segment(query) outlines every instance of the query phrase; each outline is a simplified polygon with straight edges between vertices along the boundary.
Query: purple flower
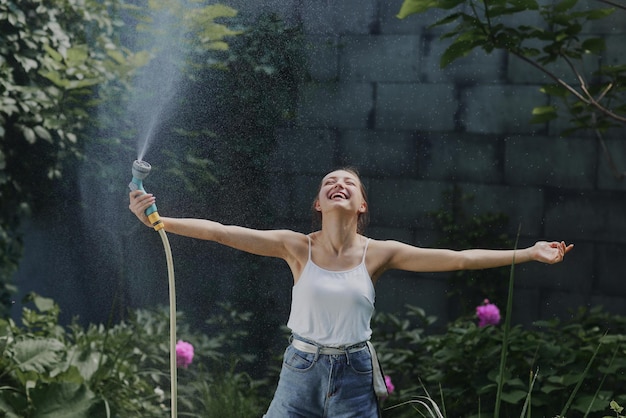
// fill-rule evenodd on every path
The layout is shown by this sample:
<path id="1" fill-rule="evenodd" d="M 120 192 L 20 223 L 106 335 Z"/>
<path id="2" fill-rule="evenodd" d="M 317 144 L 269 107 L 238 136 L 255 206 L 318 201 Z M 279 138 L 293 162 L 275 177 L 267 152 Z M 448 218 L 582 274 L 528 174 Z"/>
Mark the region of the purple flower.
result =
<path id="1" fill-rule="evenodd" d="M 489 303 L 489 299 L 485 299 L 482 305 L 476 307 L 476 314 L 479 320 L 479 327 L 484 327 L 488 325 L 496 325 L 501 321 L 500 312 L 497 306 L 493 304 Z"/>
<path id="2" fill-rule="evenodd" d="M 187 368 L 192 361 L 194 356 L 194 347 L 190 343 L 179 340 L 176 345 L 176 363 L 177 367 Z"/>
<path id="3" fill-rule="evenodd" d="M 384 378 L 388 393 L 391 394 L 394 392 L 395 388 L 391 380 L 391 378 L 389 375 L 385 375 Z"/>

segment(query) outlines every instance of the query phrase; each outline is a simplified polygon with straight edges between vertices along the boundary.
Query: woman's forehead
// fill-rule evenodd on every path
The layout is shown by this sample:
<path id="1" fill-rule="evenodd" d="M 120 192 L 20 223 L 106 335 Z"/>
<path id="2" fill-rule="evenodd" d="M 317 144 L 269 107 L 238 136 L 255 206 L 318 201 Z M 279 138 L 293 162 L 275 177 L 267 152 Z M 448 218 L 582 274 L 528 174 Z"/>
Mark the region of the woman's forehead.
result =
<path id="1" fill-rule="evenodd" d="M 333 178 L 341 178 L 345 179 L 348 178 L 353 179 L 358 181 L 359 180 L 358 176 L 353 173 L 349 171 L 343 170 L 336 170 L 334 171 L 329 173 L 325 176 L 323 180 L 325 180 Z"/>

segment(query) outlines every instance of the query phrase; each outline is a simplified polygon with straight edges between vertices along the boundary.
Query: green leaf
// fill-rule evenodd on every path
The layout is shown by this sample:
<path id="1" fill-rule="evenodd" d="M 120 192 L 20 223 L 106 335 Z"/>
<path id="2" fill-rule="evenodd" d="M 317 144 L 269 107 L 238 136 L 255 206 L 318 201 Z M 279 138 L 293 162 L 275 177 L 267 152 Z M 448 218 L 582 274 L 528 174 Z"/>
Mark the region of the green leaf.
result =
<path id="1" fill-rule="evenodd" d="M 403 19 L 411 15 L 416 14 L 422 13 L 428 10 L 433 8 L 437 8 L 439 1 L 437 0 L 405 0 L 403 3 L 399 12 L 396 16 L 400 19 Z"/>
<path id="2" fill-rule="evenodd" d="M 467 56 L 477 45 L 475 41 L 465 40 L 458 41 L 458 40 L 451 45 L 446 49 L 442 55 L 440 62 L 440 67 L 444 68 L 451 63 L 457 59 Z"/>
<path id="3" fill-rule="evenodd" d="M 88 57 L 89 50 L 87 44 L 78 45 L 71 48 L 67 50 L 67 55 L 66 62 L 69 67 L 77 67 L 83 64 L 87 61 Z"/>
<path id="4" fill-rule="evenodd" d="M 43 373 L 48 369 L 59 363 L 60 359 L 60 352 L 64 349 L 64 345 L 59 340 L 48 338 L 35 338 L 33 339 L 17 341 L 10 350 L 14 353 L 13 357 L 19 369 L 24 372 L 33 371 L 37 373 Z"/>
<path id="5" fill-rule="evenodd" d="M 42 139 L 48 142 L 52 142 L 52 137 L 49 131 L 43 127 L 38 125 L 34 127 L 33 128 L 33 129 L 37 136 Z"/>
<path id="6" fill-rule="evenodd" d="M 575 6 L 578 0 L 563 0 L 555 5 L 554 8 L 555 12 L 564 12 L 570 9 Z"/>
<path id="7" fill-rule="evenodd" d="M 539 106 L 541 107 L 536 107 L 532 110 L 532 114 L 531 123 L 543 123 L 548 122 L 557 118 L 558 117 L 557 110 L 556 106 Z"/>
<path id="8" fill-rule="evenodd" d="M 607 8 L 603 9 L 595 9 L 587 12 L 586 17 L 589 20 L 597 20 L 602 19 L 614 13 L 616 9 L 610 8 Z"/>
<path id="9" fill-rule="evenodd" d="M 599 54 L 603 52 L 606 48 L 605 40 L 601 38 L 593 38 L 585 40 L 582 44 L 582 47 L 585 52 L 590 53 Z"/>
<path id="10" fill-rule="evenodd" d="M 545 85 L 541 87 L 540 91 L 546 94 L 557 97 L 563 98 L 567 96 L 568 92 L 568 90 L 563 86 L 559 84 L 553 84 L 549 85 Z"/>
<path id="11" fill-rule="evenodd" d="M 46 312 L 54 309 L 56 305 L 53 299 L 44 297 L 37 295 L 33 295 L 32 300 L 35 305 L 40 312 Z"/>
<path id="12" fill-rule="evenodd" d="M 59 63 L 63 61 L 63 57 L 62 55 L 47 44 L 44 44 L 43 47 L 44 49 L 54 61 L 59 62 Z"/>
<path id="13" fill-rule="evenodd" d="M 516 404 L 518 403 L 527 396 L 527 392 L 520 390 L 512 390 L 514 391 L 506 392 L 502 392 L 501 396 L 502 400 L 508 403 L 512 404 Z"/>
<path id="14" fill-rule="evenodd" d="M 101 400 L 90 390 L 83 384 L 61 382 L 63 383 L 54 383 L 33 389 L 31 395 L 33 402 L 37 407 L 32 417 L 35 418 L 75 418 L 94 417 L 104 416 L 104 406 Z"/>

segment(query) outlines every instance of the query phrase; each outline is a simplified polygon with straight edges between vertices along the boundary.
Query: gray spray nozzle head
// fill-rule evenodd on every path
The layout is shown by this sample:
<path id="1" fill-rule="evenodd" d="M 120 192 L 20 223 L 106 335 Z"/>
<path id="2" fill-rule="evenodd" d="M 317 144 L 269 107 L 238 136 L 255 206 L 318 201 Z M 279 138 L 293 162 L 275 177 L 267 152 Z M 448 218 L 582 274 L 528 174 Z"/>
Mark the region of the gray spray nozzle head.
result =
<path id="1" fill-rule="evenodd" d="M 133 162 L 132 169 L 132 173 L 133 177 L 138 178 L 136 179 L 142 180 L 146 178 L 150 172 L 151 168 L 151 166 L 148 162 L 140 160 L 136 160 Z"/>

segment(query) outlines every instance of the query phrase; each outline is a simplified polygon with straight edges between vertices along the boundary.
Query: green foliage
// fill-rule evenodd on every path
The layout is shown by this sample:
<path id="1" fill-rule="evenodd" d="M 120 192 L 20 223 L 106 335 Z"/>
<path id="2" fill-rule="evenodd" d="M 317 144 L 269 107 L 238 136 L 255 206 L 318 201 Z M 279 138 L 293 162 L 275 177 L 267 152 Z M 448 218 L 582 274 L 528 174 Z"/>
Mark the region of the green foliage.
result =
<path id="1" fill-rule="evenodd" d="M 8 281 L 16 269 L 22 254 L 22 243 L 19 228 L 21 221 L 34 209 L 66 202 L 64 192 L 76 197 L 77 167 L 89 152 L 84 179 L 104 182 L 110 190 L 113 184 L 127 184 L 128 171 L 121 180 L 119 167 L 110 164 L 125 152 L 130 154 L 128 144 L 136 139 L 137 124 L 127 110 L 130 98 L 139 91 L 133 89 L 132 82 L 160 51 L 142 49 L 141 43 L 129 45 L 136 29 L 151 27 L 152 33 L 146 33 L 146 38 L 155 35 L 160 26 L 146 26 L 155 11 L 163 11 L 177 18 L 177 27 L 187 30 L 182 35 L 192 53 L 178 66 L 207 71 L 211 53 L 227 49 L 224 38 L 238 33 L 215 20 L 234 16 L 237 11 L 222 5 L 204 5 L 194 0 L 189 8 L 183 0 L 161 0 L 146 2 L 143 7 L 127 4 L 121 0 L 62 0 L 51 2 L 36 0 L 0 1 L 0 28 L 4 41 L 0 46 L 0 187 L 0 317 L 7 316 L 11 295 L 16 289 Z M 207 162 L 188 153 L 176 159 L 197 173 L 206 171 Z M 126 24 L 131 15 L 141 24 L 130 28 Z M 169 48 L 182 48 L 181 44 L 168 44 Z M 179 178 L 185 178 L 185 173 L 174 173 Z"/>
<path id="2" fill-rule="evenodd" d="M 615 413 L 614 417 L 620 418 L 624 418 L 626 416 L 622 415 L 624 408 L 620 406 L 617 402 L 613 401 L 610 402 L 610 407 L 613 412 Z M 604 418 L 610 418 L 609 416 L 605 416 Z"/>
<path id="3" fill-rule="evenodd" d="M 236 10 L 221 4 L 205 4 L 201 1 L 169 0 L 142 0 L 120 6 L 124 24 L 118 28 L 118 36 L 129 43 L 129 47 L 146 60 L 132 72 L 130 79 L 114 79 L 118 89 L 99 89 L 101 99 L 97 104 L 97 114 L 93 114 L 82 177 L 89 183 L 101 185 L 102 191 L 113 195 L 101 199 L 118 199 L 119 185 L 128 183 L 130 159 L 137 155 L 136 143 L 143 141 L 159 143 L 158 155 L 148 155 L 156 172 L 166 164 L 154 186 L 175 184 L 178 194 L 203 190 L 215 182 L 214 165 L 210 158 L 203 155 L 202 150 L 214 136 L 212 120 L 195 130 L 189 120 L 197 120 L 200 109 L 191 105 L 187 95 L 195 97 L 204 88 L 203 82 L 221 69 L 219 54 L 228 50 L 228 41 L 242 32 L 232 28 L 233 18 L 238 14 Z M 120 162 L 120 154 L 130 156 L 126 162 Z M 146 85 L 143 80 L 152 80 Z"/>
<path id="4" fill-rule="evenodd" d="M 532 329 L 513 326 L 508 337 L 508 354 L 502 394 L 502 415 L 518 417 L 528 396 L 528 416 L 553 416 L 567 406 L 570 415 L 603 412 L 611 400 L 624 403 L 626 390 L 624 346 L 626 327 L 626 318 L 610 315 L 598 308 L 590 310 L 579 309 L 566 323 L 557 320 L 537 322 Z M 385 372 L 392 376 L 396 390 L 387 404 L 411 400 L 415 396 L 422 395 L 425 389 L 435 399 L 443 398 L 447 417 L 489 416 L 494 403 L 498 380 L 499 361 L 503 338 L 503 328 L 492 326 L 479 328 L 473 319 L 462 318 L 449 324 L 445 333 L 428 335 L 425 326 L 434 321 L 417 308 L 409 308 L 407 314 L 408 322 L 392 315 L 376 315 L 374 335 L 382 344 L 378 350 Z M 395 409 L 387 412 L 390 417 L 413 416 L 411 412 Z"/>
<path id="5" fill-rule="evenodd" d="M 0 406 L 7 417 L 138 417 L 168 417 L 169 393 L 168 319 L 166 310 L 139 310 L 131 313 L 129 320 L 108 328 L 101 325 L 91 325 L 85 329 L 75 323 L 66 330 L 58 325 L 59 307 L 50 300 L 33 294 L 30 298 L 36 309 L 23 308 L 23 327 L 18 327 L 12 320 L 0 321 Z M 179 328 L 179 338 L 192 343 L 196 352 L 193 362 L 187 369 L 179 369 L 179 410 L 181 416 L 213 417 L 218 410 L 221 417 L 259 416 L 265 406 L 258 395 L 260 382 L 253 380 L 239 370 L 241 365 L 231 359 L 235 356 L 232 349 L 245 334 L 231 332 L 231 328 L 218 329 L 211 337 L 190 330 L 183 323 Z M 251 317 L 224 305 L 223 312 L 230 320 L 228 327 L 239 330 Z M 255 356 L 238 353 L 239 362 L 253 361 Z"/>
<path id="6" fill-rule="evenodd" d="M 85 139 L 82 134 L 89 123 L 89 109 L 93 104 L 97 85 L 105 85 L 110 79 L 123 77 L 142 62 L 141 58 L 118 46 L 114 38 L 114 28 L 118 25 L 115 2 L 88 0 L 80 2 L 63 0 L 48 4 L 34 0 L 0 1 L 0 30 L 4 36 L 0 49 L 0 184 L 2 204 L 0 211 L 0 317 L 7 315 L 8 296 L 14 290 L 8 282 L 21 257 L 22 245 L 18 228 L 23 217 L 30 213 L 31 209 L 47 199 L 54 201 L 54 195 L 47 192 L 53 181 L 60 181 L 65 165 L 73 163 L 81 156 Z"/>
<path id="7" fill-rule="evenodd" d="M 605 18 L 616 12 L 616 8 L 626 8 L 614 2 L 599 2 L 594 5 L 587 2 L 579 5 L 578 0 L 567 0 L 552 2 L 539 2 L 535 0 L 499 0 L 495 1 L 467 0 L 405 0 L 397 17 L 402 18 L 418 13 L 425 13 L 432 9 L 442 9 L 450 12 L 431 26 L 457 25 L 442 35 L 442 39 L 450 39 L 451 43 L 441 57 L 441 67 L 445 66 L 477 49 L 483 49 L 487 54 L 499 48 L 529 64 L 553 79 L 553 84 L 546 86 L 543 91 L 553 99 L 551 105 L 537 107 L 533 112 L 533 123 L 546 123 L 564 112 L 570 118 L 571 129 L 565 130 L 565 134 L 582 129 L 591 129 L 600 134 L 613 127 L 623 127 L 626 122 L 626 109 L 624 104 L 626 97 L 626 64 L 604 65 L 586 75 L 582 71 L 586 57 L 592 57 L 599 61 L 606 51 L 605 39 L 585 34 L 584 29 L 590 22 Z M 520 23 L 528 21 L 522 17 L 532 16 L 542 23 L 535 25 Z M 564 70 L 560 72 L 554 63 L 560 63 Z M 567 83 L 567 79 L 577 80 L 575 84 Z"/>

